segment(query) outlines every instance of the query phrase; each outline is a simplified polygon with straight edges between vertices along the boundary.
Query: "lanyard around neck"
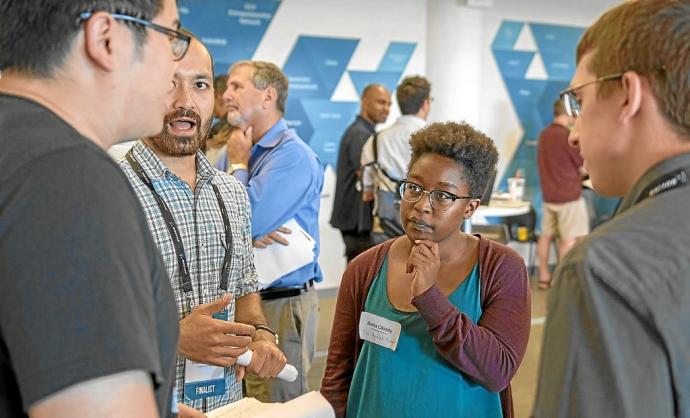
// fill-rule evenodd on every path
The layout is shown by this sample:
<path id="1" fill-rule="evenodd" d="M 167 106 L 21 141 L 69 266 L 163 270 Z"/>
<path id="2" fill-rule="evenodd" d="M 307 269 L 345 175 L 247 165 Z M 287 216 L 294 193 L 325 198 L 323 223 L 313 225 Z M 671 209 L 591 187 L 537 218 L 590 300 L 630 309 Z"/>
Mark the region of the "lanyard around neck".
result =
<path id="1" fill-rule="evenodd" d="M 192 296 L 193 288 L 189 271 L 188 262 L 185 253 L 181 234 L 172 214 L 167 204 L 155 189 L 150 178 L 133 156 L 132 149 L 124 156 L 137 176 L 151 191 L 157 204 L 174 246 L 176 257 L 178 264 L 178 269 L 182 291 L 189 300 Z M 221 211 L 225 236 L 225 253 L 219 286 L 220 291 L 227 291 L 232 257 L 232 232 L 226 207 L 217 186 L 212 184 L 213 189 Z"/>
<path id="2" fill-rule="evenodd" d="M 658 178 L 645 188 L 640 194 L 634 204 L 638 204 L 648 198 L 654 197 L 662 193 L 684 186 L 688 184 L 688 176 L 685 169 L 678 169 L 662 176 Z"/>

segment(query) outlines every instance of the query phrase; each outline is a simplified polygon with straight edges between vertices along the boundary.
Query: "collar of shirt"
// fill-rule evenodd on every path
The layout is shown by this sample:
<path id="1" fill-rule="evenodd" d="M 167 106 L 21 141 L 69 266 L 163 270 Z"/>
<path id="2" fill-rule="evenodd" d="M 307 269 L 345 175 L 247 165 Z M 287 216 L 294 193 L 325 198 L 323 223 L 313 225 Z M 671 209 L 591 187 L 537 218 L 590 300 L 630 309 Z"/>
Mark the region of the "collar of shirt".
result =
<path id="1" fill-rule="evenodd" d="M 569 134 L 570 130 L 568 127 L 561 124 L 560 123 L 552 122 L 550 125 L 550 126 L 558 128 L 562 130 L 564 130 L 568 132 Z"/>
<path id="2" fill-rule="evenodd" d="M 659 180 L 664 175 L 676 170 L 690 166 L 690 153 L 684 153 L 665 160 L 657 164 L 648 170 L 636 183 L 624 198 L 617 213 L 617 215 L 629 209 L 637 202 L 641 195 L 648 186 L 654 182 Z"/>
<path id="3" fill-rule="evenodd" d="M 135 143 L 132 149 L 135 156 L 143 169 L 152 181 L 158 181 L 162 180 L 168 176 L 173 176 L 177 177 L 162 161 L 153 151 L 140 140 Z M 196 154 L 197 183 L 215 176 L 216 170 L 211 164 L 202 152 L 199 149 Z"/>
<path id="4" fill-rule="evenodd" d="M 281 118 L 269 129 L 257 143 L 257 145 L 263 148 L 272 148 L 276 146 L 282 138 L 284 131 L 288 130 L 287 124 L 283 118 Z"/>
<path id="5" fill-rule="evenodd" d="M 357 115 L 356 120 L 356 121 L 364 127 L 369 132 L 373 134 L 375 131 L 375 125 L 364 118 L 360 115 Z"/>
<path id="6" fill-rule="evenodd" d="M 427 125 L 425 120 L 420 118 L 415 115 L 401 115 L 397 120 L 396 122 L 401 124 L 414 126 L 418 128 L 418 129 L 423 127 Z"/>

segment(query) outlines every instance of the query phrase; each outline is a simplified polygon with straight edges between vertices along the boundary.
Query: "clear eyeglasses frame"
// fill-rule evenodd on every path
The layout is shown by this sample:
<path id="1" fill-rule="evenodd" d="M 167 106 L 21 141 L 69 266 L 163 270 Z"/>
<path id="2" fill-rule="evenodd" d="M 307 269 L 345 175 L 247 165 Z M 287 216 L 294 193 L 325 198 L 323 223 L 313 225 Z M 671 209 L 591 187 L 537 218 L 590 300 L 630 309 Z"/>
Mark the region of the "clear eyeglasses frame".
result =
<path id="1" fill-rule="evenodd" d="M 132 16 L 118 13 L 111 13 L 111 16 L 115 19 L 135 23 L 159 32 L 169 37 L 173 55 L 175 62 L 180 60 L 185 56 L 192 38 L 178 30 L 159 25 L 149 21 Z M 92 17 L 94 12 L 85 11 L 79 14 L 79 21 L 85 21 Z"/>
<path id="2" fill-rule="evenodd" d="M 580 116 L 581 104 L 575 93 L 578 90 L 590 84 L 599 83 L 619 79 L 623 76 L 623 72 L 617 73 L 597 78 L 597 79 L 582 83 L 564 90 L 560 92 L 560 98 L 564 106 L 567 115 L 574 119 Z"/>

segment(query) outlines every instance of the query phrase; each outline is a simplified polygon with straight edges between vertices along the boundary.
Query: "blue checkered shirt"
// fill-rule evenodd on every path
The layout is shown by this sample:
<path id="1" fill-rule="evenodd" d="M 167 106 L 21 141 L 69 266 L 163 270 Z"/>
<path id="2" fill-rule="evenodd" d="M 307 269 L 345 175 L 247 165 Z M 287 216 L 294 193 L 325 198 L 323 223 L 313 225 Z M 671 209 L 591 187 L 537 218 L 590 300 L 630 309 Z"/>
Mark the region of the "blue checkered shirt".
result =
<path id="1" fill-rule="evenodd" d="M 219 188 L 226 207 L 233 235 L 232 244 L 233 248 L 228 290 L 236 299 L 258 291 L 257 275 L 254 265 L 251 238 L 251 211 L 246 191 L 240 182 L 232 176 L 215 169 L 200 151 L 196 154 L 197 174 L 195 190 L 166 167 L 164 163 L 139 140 L 133 147 L 133 156 L 150 178 L 156 191 L 170 208 L 181 235 L 192 281 L 193 288 L 191 303 L 187 302 L 182 288 L 174 246 L 162 215 L 151 191 L 137 176 L 126 160 L 120 161 L 120 166 L 128 178 L 142 205 L 153 237 L 162 254 L 175 296 L 179 321 L 187 316 L 195 306 L 212 302 L 220 296 L 219 284 L 225 252 L 225 238 L 222 214 L 212 184 Z M 184 399 L 185 404 L 205 412 L 242 398 L 241 383 L 236 382 L 234 367 L 226 368 L 226 391 L 224 395 L 195 401 L 183 398 L 185 359 L 178 355 L 176 365 L 176 387 L 178 399 Z M 234 320 L 235 306 L 234 300 L 228 307 L 230 321 Z"/>

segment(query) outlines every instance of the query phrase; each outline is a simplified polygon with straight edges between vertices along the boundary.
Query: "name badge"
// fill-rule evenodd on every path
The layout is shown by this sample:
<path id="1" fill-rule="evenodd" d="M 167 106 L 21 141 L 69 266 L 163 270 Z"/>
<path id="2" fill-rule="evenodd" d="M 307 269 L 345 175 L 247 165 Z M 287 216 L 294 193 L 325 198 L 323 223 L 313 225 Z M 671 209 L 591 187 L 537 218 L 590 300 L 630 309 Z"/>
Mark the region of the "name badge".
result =
<path id="1" fill-rule="evenodd" d="M 367 312 L 362 312 L 360 317 L 359 328 L 359 335 L 361 339 L 389 349 L 395 352 L 400 335 L 401 329 L 401 324 Z"/>
<path id="2" fill-rule="evenodd" d="M 190 400 L 194 400 L 223 395 L 225 392 L 225 368 L 223 367 L 209 365 L 195 362 L 187 359 L 185 363 L 184 392 L 184 397 Z"/>
<path id="3" fill-rule="evenodd" d="M 219 320 L 228 321 L 229 317 L 229 311 L 227 307 L 221 310 L 221 311 L 213 313 L 212 316 L 215 319 Z"/>

